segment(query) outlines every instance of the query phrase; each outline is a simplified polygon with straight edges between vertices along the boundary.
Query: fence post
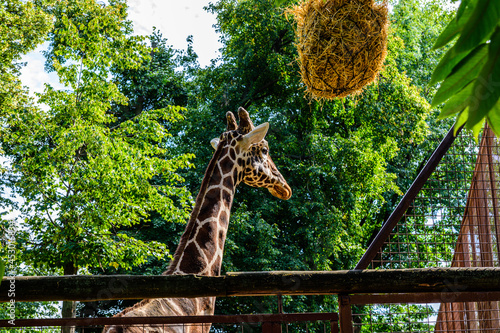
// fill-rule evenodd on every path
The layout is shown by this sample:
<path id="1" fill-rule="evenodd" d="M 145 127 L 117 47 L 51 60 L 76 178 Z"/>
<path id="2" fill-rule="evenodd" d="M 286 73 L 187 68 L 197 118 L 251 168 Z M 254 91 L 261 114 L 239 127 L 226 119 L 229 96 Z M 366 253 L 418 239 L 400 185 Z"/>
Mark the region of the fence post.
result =
<path id="1" fill-rule="evenodd" d="M 350 300 L 349 296 L 344 294 L 340 294 L 338 295 L 339 305 L 339 309 L 340 329 L 340 333 L 353 333 L 352 316 L 352 312 Z"/>
<path id="2" fill-rule="evenodd" d="M 339 333 L 339 329 L 338 325 L 339 327 L 338 321 L 330 321 L 330 333 Z"/>

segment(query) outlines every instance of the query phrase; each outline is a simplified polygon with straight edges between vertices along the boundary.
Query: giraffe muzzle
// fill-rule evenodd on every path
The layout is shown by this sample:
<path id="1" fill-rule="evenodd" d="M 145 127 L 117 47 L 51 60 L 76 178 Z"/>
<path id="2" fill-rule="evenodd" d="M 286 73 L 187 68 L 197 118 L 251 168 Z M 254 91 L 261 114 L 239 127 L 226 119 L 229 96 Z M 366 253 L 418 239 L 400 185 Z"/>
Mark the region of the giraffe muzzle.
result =
<path id="1" fill-rule="evenodd" d="M 269 192 L 274 196 L 278 198 L 283 200 L 287 200 L 291 197 L 292 193 L 291 187 L 286 184 L 286 183 L 284 184 L 278 184 L 273 187 L 268 188 Z"/>

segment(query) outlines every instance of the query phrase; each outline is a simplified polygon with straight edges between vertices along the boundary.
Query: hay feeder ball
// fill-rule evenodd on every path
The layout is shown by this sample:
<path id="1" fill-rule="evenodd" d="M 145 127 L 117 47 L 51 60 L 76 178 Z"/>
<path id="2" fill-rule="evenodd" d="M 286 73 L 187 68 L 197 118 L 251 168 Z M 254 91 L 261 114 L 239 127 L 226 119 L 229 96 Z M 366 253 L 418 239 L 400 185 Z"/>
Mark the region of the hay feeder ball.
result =
<path id="1" fill-rule="evenodd" d="M 383 64 L 386 55 L 387 43 L 387 5 L 385 1 L 379 4 L 372 0 L 308 0 L 288 11 L 294 15 L 297 24 L 296 39 L 302 79 L 306 86 L 306 92 L 316 98 L 325 99 L 337 98 L 360 93 L 363 87 L 374 81 Z"/>

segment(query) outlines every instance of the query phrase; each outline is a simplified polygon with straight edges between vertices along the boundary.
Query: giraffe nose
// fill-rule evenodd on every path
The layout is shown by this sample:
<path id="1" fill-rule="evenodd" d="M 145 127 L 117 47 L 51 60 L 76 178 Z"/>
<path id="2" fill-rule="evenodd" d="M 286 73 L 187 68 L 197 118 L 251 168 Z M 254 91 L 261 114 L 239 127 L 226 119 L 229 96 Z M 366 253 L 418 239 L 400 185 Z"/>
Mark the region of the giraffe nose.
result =
<path id="1" fill-rule="evenodd" d="M 277 184 L 272 187 L 268 189 L 271 194 L 276 197 L 283 200 L 287 200 L 291 197 L 292 193 L 292 191 L 289 185 L 286 182 L 282 184 Z"/>

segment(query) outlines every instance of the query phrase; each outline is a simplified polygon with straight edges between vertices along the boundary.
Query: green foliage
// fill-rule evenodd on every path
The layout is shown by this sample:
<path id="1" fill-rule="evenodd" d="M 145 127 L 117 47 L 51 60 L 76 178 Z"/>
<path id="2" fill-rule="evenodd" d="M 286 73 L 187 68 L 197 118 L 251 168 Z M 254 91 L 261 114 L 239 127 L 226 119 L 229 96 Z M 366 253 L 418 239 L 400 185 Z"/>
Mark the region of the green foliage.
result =
<path id="1" fill-rule="evenodd" d="M 15 302 L 15 318 L 31 319 L 48 318 L 54 318 L 58 317 L 58 313 L 60 310 L 57 302 Z M 9 313 L 8 302 L 3 302 L 5 303 L 0 303 L 0 319 L 11 319 L 8 313 Z M 37 330 L 32 330 L 32 332 L 40 332 Z"/>
<path id="2" fill-rule="evenodd" d="M 1 284 L 5 271 L 5 264 L 3 260 L 1 258 L 0 261 L 0 284 Z"/>
<path id="3" fill-rule="evenodd" d="M 446 50 L 446 48 L 435 50 L 431 49 L 440 33 L 446 26 L 445 22 L 449 21 L 451 17 L 451 13 L 445 6 L 447 1 L 437 0 L 424 1 L 416 0 L 394 0 L 390 2 L 392 9 L 390 16 L 390 38 L 397 42 L 397 47 L 393 47 L 390 51 L 398 69 L 412 79 L 412 84 L 422 89 L 422 94 L 426 99 L 430 101 L 435 91 L 434 87 L 428 85 L 432 72 L 439 60 Z"/>
<path id="4" fill-rule="evenodd" d="M 371 315 L 367 317 L 369 321 L 363 323 L 363 316 L 359 316 L 363 324 L 360 328 L 360 332 L 411 332 L 415 331 L 422 332 L 428 332 L 433 330 L 433 325 L 429 324 L 428 318 L 433 315 L 436 315 L 434 310 L 430 305 L 407 304 L 393 304 L 389 305 L 384 305 L 372 306 L 370 310 Z"/>
<path id="5" fill-rule="evenodd" d="M 172 104 L 185 106 L 189 98 L 190 78 L 199 68 L 196 62 L 196 56 L 191 47 L 191 38 L 188 38 L 188 49 L 184 51 L 173 49 L 159 31 L 155 30 L 149 39 L 152 46 L 150 50 L 149 57 L 143 60 L 140 67 L 118 70 L 114 71 L 115 81 L 120 90 L 128 99 L 127 105 L 115 106 L 113 110 L 118 122 L 122 119 L 129 119 L 146 110 L 154 110 L 166 108 Z M 129 226 L 123 229 L 129 235 L 144 242 L 155 242 L 163 244 L 168 251 L 164 258 L 148 257 L 141 265 L 128 270 L 121 268 L 106 270 L 105 274 L 135 274 L 158 275 L 164 272 L 168 266 L 171 255 L 177 246 L 181 235 L 185 227 L 186 215 L 178 215 L 165 218 L 152 211 L 147 220 L 143 223 Z M 164 159 L 172 159 L 186 155 L 192 157 L 195 151 L 194 147 L 199 143 L 192 139 L 181 147 L 177 144 L 178 138 L 188 139 L 179 127 L 193 126 L 193 129 L 203 127 L 201 111 L 194 123 L 164 121 L 160 124 L 171 133 L 176 133 L 165 138 Z M 105 306 L 94 303 L 82 303 L 78 311 L 81 316 L 109 316 L 114 314 L 124 307 L 134 305 L 134 301 L 121 301 L 117 302 L 106 302 Z M 184 168 L 175 173 L 182 172 L 185 184 L 189 185 L 193 182 L 199 185 L 201 177 L 192 179 L 193 169 L 196 163 L 190 163 L 188 168 Z M 199 162 L 198 167 L 201 172 L 209 160 L 213 150 L 209 150 L 208 155 Z M 199 111 L 180 108 L 180 115 L 191 114 Z M 102 274 L 102 269 L 95 268 L 88 271 L 93 274 Z M 158 177 L 153 177 L 152 184 L 159 184 L 163 181 Z M 182 202 L 179 198 L 172 203 L 182 208 Z M 199 189 L 193 184 L 192 189 L 194 194 Z M 209 146 L 209 140 L 200 144 Z"/>
<path id="6" fill-rule="evenodd" d="M 120 267 L 127 269 L 145 262 L 150 257 L 163 258 L 168 252 L 163 243 L 138 240 L 127 232 L 127 228 L 144 221 L 154 212 L 171 221 L 185 219 L 190 203 L 190 194 L 179 184 L 184 180 L 177 174 L 178 170 L 189 166 L 190 154 L 182 154 L 169 158 L 167 142 L 171 135 L 165 125 L 182 120 L 180 107 L 163 106 L 159 108 L 140 109 L 132 115 L 122 113 L 128 101 L 115 80 L 116 73 L 128 70 L 146 70 L 145 66 L 149 64 L 151 49 L 145 46 L 143 38 L 131 36 L 130 22 L 126 20 L 126 2 L 111 0 L 108 6 L 102 6 L 92 1 L 59 1 L 43 8 L 54 18 L 54 28 L 49 35 L 50 47 L 46 53 L 48 69 L 56 72 L 60 80 L 67 88 L 57 90 L 47 84 L 45 91 L 38 96 L 38 105 L 27 103 L 2 114 L 2 147 L 12 164 L 6 181 L 24 201 L 18 206 L 25 218 L 24 228 L 17 233 L 17 241 L 22 250 L 19 258 L 22 262 L 57 272 L 68 264 L 78 267 L 107 269 Z"/>
<path id="7" fill-rule="evenodd" d="M 495 133 L 500 135 L 500 122 L 499 105 L 500 91 L 499 87 L 500 77 L 499 63 L 500 45 L 500 2 L 491 0 L 463 0 L 458 8 L 455 16 L 441 34 L 434 45 L 435 49 L 452 43 L 456 38 L 456 42 L 443 57 L 432 75 L 431 84 L 443 81 L 432 102 L 434 106 L 447 101 L 440 116 L 442 118 L 449 117 L 458 113 L 456 124 L 456 129 L 463 125 L 472 130 L 477 138 L 485 118 Z"/>
<path id="8" fill-rule="evenodd" d="M 26 101 L 27 95 L 19 79 L 20 60 L 22 55 L 32 50 L 43 41 L 52 24 L 48 15 L 30 1 L 12 0 L 4 1 L 0 4 L 0 52 L 2 55 L 0 58 L 0 115 L 12 108 L 22 104 Z"/>

